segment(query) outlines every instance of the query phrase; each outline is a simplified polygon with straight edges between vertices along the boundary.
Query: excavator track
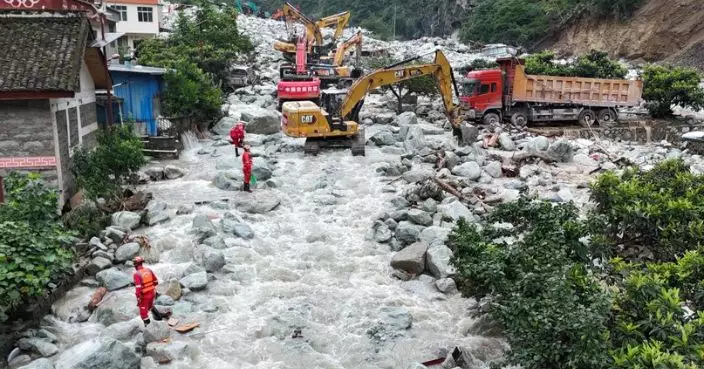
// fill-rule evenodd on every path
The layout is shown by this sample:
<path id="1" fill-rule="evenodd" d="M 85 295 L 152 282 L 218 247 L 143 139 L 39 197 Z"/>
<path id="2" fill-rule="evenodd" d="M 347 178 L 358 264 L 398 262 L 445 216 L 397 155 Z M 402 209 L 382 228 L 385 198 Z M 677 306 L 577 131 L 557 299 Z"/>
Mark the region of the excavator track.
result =
<path id="1" fill-rule="evenodd" d="M 353 156 L 365 156 L 365 143 L 366 145 L 364 129 L 360 128 L 357 134 L 351 137 L 337 137 L 315 138 L 307 138 L 304 145 L 304 153 L 308 155 L 317 155 L 321 149 L 341 149 L 339 148 L 347 149 L 347 148 L 351 149 Z"/>

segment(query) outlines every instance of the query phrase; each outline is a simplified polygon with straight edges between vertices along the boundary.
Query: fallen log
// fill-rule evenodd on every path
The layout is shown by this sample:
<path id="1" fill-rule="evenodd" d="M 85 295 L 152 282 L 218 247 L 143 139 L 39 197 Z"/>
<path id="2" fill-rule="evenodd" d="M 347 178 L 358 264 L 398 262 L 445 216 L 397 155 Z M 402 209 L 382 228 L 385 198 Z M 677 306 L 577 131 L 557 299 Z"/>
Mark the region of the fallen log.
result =
<path id="1" fill-rule="evenodd" d="M 463 200 L 467 201 L 468 199 L 461 194 L 461 193 L 451 186 L 445 182 L 442 181 L 437 178 L 433 177 L 434 182 L 442 189 L 447 192 L 453 195 L 462 200 Z"/>
<path id="2" fill-rule="evenodd" d="M 89 311 L 93 311 L 100 303 L 103 299 L 106 293 L 107 293 L 107 289 L 104 287 L 99 287 L 93 294 L 87 307 Z"/>
<path id="3" fill-rule="evenodd" d="M 530 159 L 540 159 L 547 163 L 557 162 L 558 160 L 550 155 L 546 153 L 540 152 L 534 151 L 536 152 L 521 152 L 512 156 L 511 159 L 513 161 L 520 164 Z"/>

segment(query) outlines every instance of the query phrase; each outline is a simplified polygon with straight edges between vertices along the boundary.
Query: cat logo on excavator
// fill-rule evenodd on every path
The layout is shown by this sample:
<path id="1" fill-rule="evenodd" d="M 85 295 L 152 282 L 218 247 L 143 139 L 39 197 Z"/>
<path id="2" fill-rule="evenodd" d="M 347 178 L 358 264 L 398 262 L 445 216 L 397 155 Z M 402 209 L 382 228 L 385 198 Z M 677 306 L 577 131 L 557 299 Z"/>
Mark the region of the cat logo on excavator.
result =
<path id="1" fill-rule="evenodd" d="M 315 120 L 313 115 L 302 115 L 301 118 L 301 123 L 307 124 L 311 124 L 314 123 Z"/>
<path id="2" fill-rule="evenodd" d="M 395 77 L 398 78 L 403 78 L 404 76 L 404 72 L 406 71 L 402 70 L 397 70 L 399 71 L 395 71 Z"/>

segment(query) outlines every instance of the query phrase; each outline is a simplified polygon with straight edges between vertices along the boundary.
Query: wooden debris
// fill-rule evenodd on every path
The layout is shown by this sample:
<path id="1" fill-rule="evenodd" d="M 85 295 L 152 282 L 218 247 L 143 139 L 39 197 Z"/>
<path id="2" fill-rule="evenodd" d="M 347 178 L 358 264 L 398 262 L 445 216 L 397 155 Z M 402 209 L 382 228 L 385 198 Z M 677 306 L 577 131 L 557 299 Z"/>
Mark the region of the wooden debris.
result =
<path id="1" fill-rule="evenodd" d="M 200 324 L 196 322 L 190 322 L 192 323 L 188 323 L 175 328 L 176 331 L 183 334 L 183 333 L 187 333 L 200 326 Z"/>
<path id="2" fill-rule="evenodd" d="M 107 289 L 104 287 L 100 287 L 94 292 L 88 305 L 88 310 L 91 311 L 95 309 L 100 303 L 103 299 L 107 292 Z"/>
<path id="3" fill-rule="evenodd" d="M 530 159 L 540 159 L 547 163 L 552 163 L 557 161 L 557 159 L 551 156 L 546 153 L 535 151 L 537 152 L 522 152 L 512 155 L 511 160 L 517 163 L 521 164 L 526 161 Z"/>

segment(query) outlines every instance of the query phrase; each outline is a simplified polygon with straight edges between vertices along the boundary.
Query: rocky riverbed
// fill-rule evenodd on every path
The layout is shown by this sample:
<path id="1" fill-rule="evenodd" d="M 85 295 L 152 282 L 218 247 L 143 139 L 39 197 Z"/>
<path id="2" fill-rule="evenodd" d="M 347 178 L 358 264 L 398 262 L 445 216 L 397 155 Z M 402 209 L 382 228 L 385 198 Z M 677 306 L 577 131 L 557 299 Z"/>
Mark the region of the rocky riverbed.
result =
<path id="1" fill-rule="evenodd" d="M 197 141 L 191 134 L 183 137 L 187 145 L 179 160 L 151 163 L 143 172 L 144 190 L 154 194 L 145 211 L 115 213 L 111 226 L 89 242 L 90 276 L 52 307 L 52 313 L 41 320 L 41 327 L 23 332 L 10 361 L 11 367 L 40 368 L 230 368 L 265 369 L 331 368 L 424 368 L 417 363 L 444 356 L 456 346 L 464 348 L 464 368 L 484 368 L 507 348 L 493 327 L 470 316 L 475 301 L 460 297 L 454 284 L 446 239 L 456 219 L 476 220 L 499 203 L 530 193 L 551 201 L 588 205 L 587 183 L 600 173 L 630 163 L 646 168 L 663 158 L 682 157 L 698 172 L 704 171 L 701 157 L 663 142 L 646 145 L 607 142 L 599 138 L 575 140 L 537 136 L 509 127 L 467 127 L 468 146 L 459 146 L 450 133 L 439 101 L 422 98 L 401 115 L 395 114 L 393 96 L 370 95 L 361 114 L 367 131 L 367 156 L 354 158 L 348 150 L 326 151 L 315 157 L 303 155 L 303 140 L 284 137 L 278 132 L 279 116 L 274 107 L 277 56 L 270 51 L 276 21 L 239 17 L 244 32 L 256 36 L 261 83 L 231 93 L 222 109 L 226 116 L 214 127 L 211 137 Z M 186 334 L 177 333 L 161 321 L 144 328 L 139 318 L 131 280 L 131 257 L 142 254 L 160 279 L 157 309 L 171 312 L 180 324 L 196 322 L 201 326 Z M 225 137 L 231 126 L 240 119 L 247 121 L 247 141 L 253 146 L 256 186 L 252 194 L 241 192 L 241 162 Z M 92 294 L 101 285 L 109 290 L 97 307 L 87 309 Z"/>

